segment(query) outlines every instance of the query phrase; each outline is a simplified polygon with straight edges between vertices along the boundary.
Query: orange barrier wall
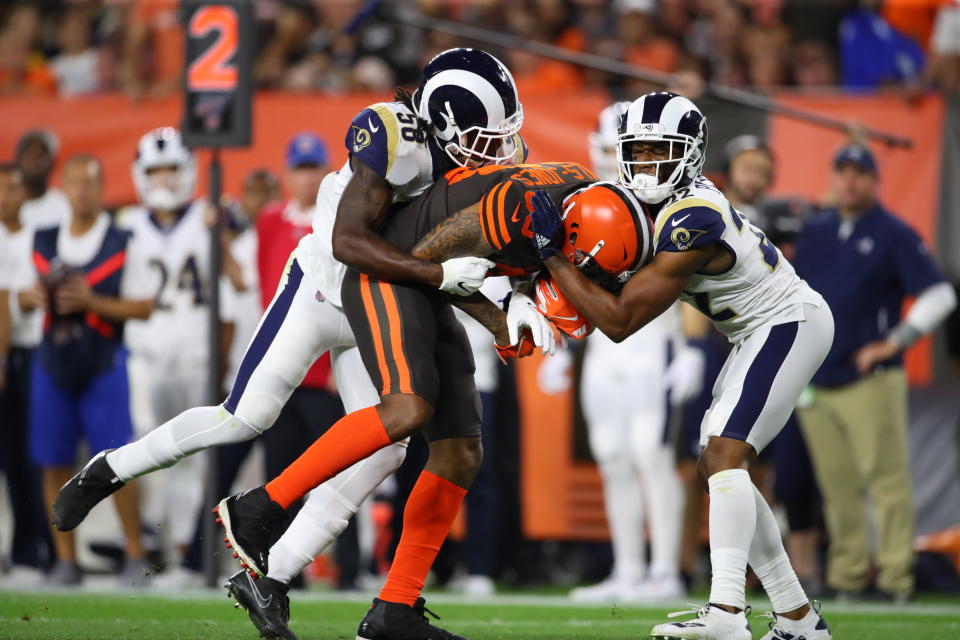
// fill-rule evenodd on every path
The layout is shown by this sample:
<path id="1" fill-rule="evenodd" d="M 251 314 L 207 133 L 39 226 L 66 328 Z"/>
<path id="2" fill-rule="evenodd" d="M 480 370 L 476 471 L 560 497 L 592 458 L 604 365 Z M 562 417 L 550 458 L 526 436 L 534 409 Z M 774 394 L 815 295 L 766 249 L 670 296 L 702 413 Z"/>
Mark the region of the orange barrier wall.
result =
<path id="1" fill-rule="evenodd" d="M 523 522 L 526 535 L 536 538 L 603 539 L 606 533 L 599 478 L 593 465 L 575 464 L 572 459 L 572 393 L 547 394 L 537 384 L 539 357 L 518 362 L 523 430 L 521 438 Z M 152 127 L 180 122 L 180 100 L 154 101 L 133 105 L 121 95 L 91 99 L 59 100 L 5 98 L 0 101 L 0 158 L 11 158 L 16 138 L 27 128 L 46 125 L 60 136 L 64 154 L 88 150 L 101 158 L 107 170 L 107 202 L 118 205 L 135 201 L 129 170 L 138 137 Z M 931 245 L 935 232 L 943 124 L 943 102 L 934 97 L 910 106 L 893 97 L 782 97 L 786 103 L 912 137 L 916 145 L 911 151 L 875 149 L 880 166 L 881 192 L 886 205 L 907 219 Z M 224 186 L 227 193 L 236 193 L 246 172 L 262 165 L 281 172 L 285 143 L 295 132 L 312 129 L 327 139 L 334 168 L 341 164 L 346 156 L 342 141 L 350 117 L 371 102 L 391 98 L 387 95 L 322 96 L 261 94 L 255 98 L 253 148 L 224 151 Z M 531 149 L 530 161 L 566 160 L 588 163 L 587 136 L 607 98 L 599 93 L 566 93 L 558 96 L 530 95 L 525 100 L 524 135 Z M 818 201 L 826 193 L 832 152 L 844 140 L 841 134 L 781 118 L 772 118 L 768 133 L 778 161 L 775 193 L 802 195 Z M 908 355 L 908 369 L 913 383 L 930 380 L 930 343 L 913 348 Z M 207 153 L 201 153 L 200 192 L 205 191 Z"/>
<path id="2" fill-rule="evenodd" d="M 137 200 L 129 171 L 138 138 L 153 127 L 168 125 L 178 126 L 181 118 L 181 102 L 178 98 L 134 104 L 120 95 L 84 99 L 60 100 L 41 98 L 3 98 L 0 102 L 0 158 L 12 159 L 17 138 L 30 127 L 48 127 L 60 137 L 62 147 L 61 158 L 76 152 L 91 152 L 104 162 L 106 177 L 106 202 L 111 205 L 129 204 Z M 392 99 L 389 94 L 346 94 L 339 96 L 263 93 L 255 96 L 253 146 L 247 149 L 227 149 L 222 152 L 225 193 L 238 193 L 244 176 L 253 168 L 265 167 L 282 172 L 286 142 L 297 132 L 307 130 L 319 133 L 327 142 L 333 168 L 339 168 L 347 155 L 343 142 L 350 120 L 359 110 L 375 101 Z M 605 99 L 601 94 L 568 95 L 536 100 L 524 105 L 527 116 L 523 132 L 532 152 L 531 161 L 564 159 L 588 162 L 586 134 L 594 125 L 595 115 L 604 105 Z M 201 151 L 199 190 L 206 193 L 209 153 Z"/>

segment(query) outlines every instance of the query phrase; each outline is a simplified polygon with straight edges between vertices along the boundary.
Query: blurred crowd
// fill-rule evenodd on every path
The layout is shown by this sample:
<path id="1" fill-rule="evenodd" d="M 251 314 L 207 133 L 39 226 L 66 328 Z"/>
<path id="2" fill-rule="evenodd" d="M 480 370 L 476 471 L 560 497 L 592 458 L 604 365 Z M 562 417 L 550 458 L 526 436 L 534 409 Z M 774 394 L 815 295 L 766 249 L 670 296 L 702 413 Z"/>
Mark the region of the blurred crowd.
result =
<path id="1" fill-rule="evenodd" d="M 432 0 L 367 2 L 363 0 L 257 0 L 255 6 L 255 83 L 258 88 L 297 91 L 383 90 L 413 82 L 423 63 L 437 52 L 465 42 L 462 37 L 437 31 L 423 32 L 397 19 L 405 9 L 579 52 L 601 55 L 656 72 L 683 73 L 692 84 L 710 82 L 762 90 L 778 87 L 840 87 L 851 90 L 900 88 L 914 93 L 935 88 L 950 92 L 960 88 L 960 4 L 955 0 Z M 183 32 L 179 21 L 178 0 L 42 0 L 10 3 L 0 11 L 0 94 L 76 96 L 121 91 L 133 98 L 170 95 L 179 89 L 183 57 Z M 602 86 L 636 95 L 643 85 L 513 50 L 500 52 L 526 93 L 537 88 L 560 90 Z"/>

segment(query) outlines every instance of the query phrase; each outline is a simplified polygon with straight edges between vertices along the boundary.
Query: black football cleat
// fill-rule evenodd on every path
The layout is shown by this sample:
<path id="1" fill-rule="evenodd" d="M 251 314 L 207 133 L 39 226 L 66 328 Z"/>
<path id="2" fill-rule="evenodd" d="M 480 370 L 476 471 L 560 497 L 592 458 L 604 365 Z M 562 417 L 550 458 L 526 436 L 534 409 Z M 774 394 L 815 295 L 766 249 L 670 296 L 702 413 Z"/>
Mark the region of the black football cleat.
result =
<path id="1" fill-rule="evenodd" d="M 225 586 L 228 591 L 228 595 L 236 600 L 238 606 L 246 610 L 250 619 L 259 632 L 261 637 L 270 640 L 297 640 L 296 635 L 288 628 L 289 616 L 289 608 L 288 585 L 268 577 L 255 580 L 244 569 L 229 578 Z"/>
<path id="2" fill-rule="evenodd" d="M 287 521 L 286 511 L 278 504 L 271 499 L 263 486 L 223 499 L 213 510 L 217 517 L 217 522 L 223 526 L 225 533 L 224 541 L 227 547 L 233 549 L 233 556 L 239 560 L 242 567 L 248 571 L 254 579 L 267 574 L 269 549 L 274 540 L 278 537 Z"/>
<path id="3" fill-rule="evenodd" d="M 420 596 L 412 607 L 405 604 L 387 602 L 379 599 L 374 599 L 372 605 L 359 625 L 356 640 L 465 640 L 467 639 L 435 626 L 429 623 L 426 612 L 439 621 L 440 617 L 426 608 L 424 598 Z"/>
<path id="4" fill-rule="evenodd" d="M 52 522 L 59 531 L 70 531 L 77 527 L 85 518 L 94 506 L 124 486 L 124 482 L 119 479 L 106 461 L 106 454 L 114 449 L 110 449 L 101 452 L 91 459 L 83 469 L 75 475 L 60 489 L 52 509 Z"/>

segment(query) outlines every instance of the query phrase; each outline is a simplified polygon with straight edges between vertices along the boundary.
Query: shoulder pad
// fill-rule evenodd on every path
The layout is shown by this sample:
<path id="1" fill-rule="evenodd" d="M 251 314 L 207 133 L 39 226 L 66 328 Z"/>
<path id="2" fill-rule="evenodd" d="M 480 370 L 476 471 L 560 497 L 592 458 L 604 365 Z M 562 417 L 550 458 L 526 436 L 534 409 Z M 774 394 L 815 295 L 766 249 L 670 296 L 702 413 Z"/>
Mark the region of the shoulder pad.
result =
<path id="1" fill-rule="evenodd" d="M 684 251 L 718 241 L 726 226 L 720 206 L 711 200 L 694 197 L 687 197 L 667 206 L 657 217 L 655 234 L 657 246 L 655 251 Z"/>
<path id="2" fill-rule="evenodd" d="M 417 146 L 424 144 L 424 135 L 418 130 L 415 116 L 404 105 L 397 103 L 377 103 L 363 110 L 354 117 L 345 138 L 345 146 L 350 153 L 387 181 L 392 183 L 398 161 L 411 153 Z"/>

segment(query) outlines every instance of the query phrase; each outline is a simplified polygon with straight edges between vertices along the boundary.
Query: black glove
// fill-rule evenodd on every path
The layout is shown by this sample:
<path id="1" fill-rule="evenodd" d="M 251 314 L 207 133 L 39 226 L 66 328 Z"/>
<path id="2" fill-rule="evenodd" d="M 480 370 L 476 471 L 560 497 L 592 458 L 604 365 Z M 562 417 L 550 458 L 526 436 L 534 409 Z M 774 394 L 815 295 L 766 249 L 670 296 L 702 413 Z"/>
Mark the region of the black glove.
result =
<path id="1" fill-rule="evenodd" d="M 531 200 L 533 208 L 530 214 L 533 236 L 532 241 L 536 252 L 541 261 L 545 260 L 560 253 L 564 236 L 564 227 L 559 208 L 542 189 L 535 192 Z"/>

